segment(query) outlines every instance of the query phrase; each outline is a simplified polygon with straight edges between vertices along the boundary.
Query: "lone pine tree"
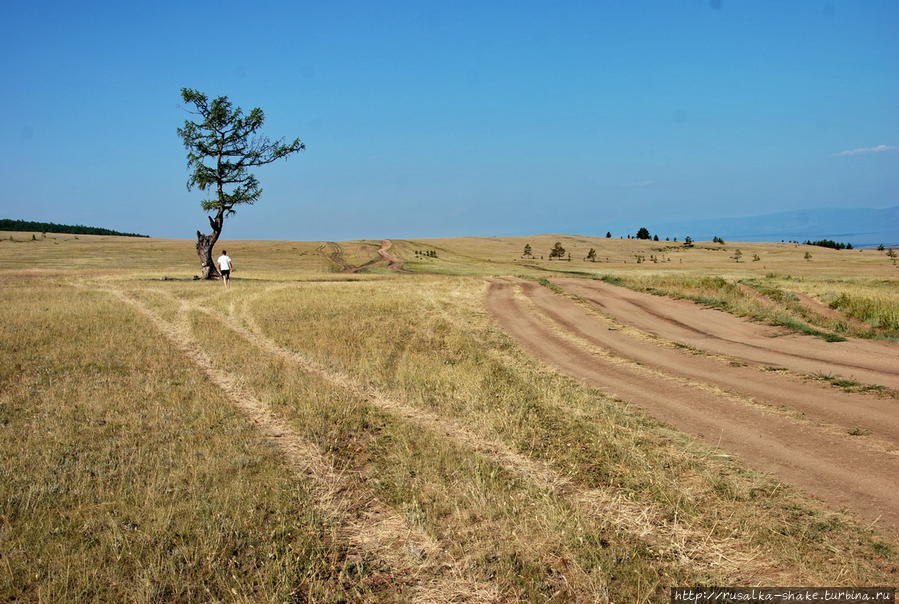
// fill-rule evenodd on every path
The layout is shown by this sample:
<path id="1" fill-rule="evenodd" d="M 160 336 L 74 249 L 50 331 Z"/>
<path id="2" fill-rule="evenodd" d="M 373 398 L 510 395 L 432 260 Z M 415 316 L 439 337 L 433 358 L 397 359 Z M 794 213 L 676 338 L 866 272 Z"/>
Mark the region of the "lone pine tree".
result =
<path id="1" fill-rule="evenodd" d="M 550 252 L 549 256 L 550 260 L 554 258 L 564 258 L 566 251 L 564 247 L 562 246 L 560 242 L 556 242 Z"/>
<path id="2" fill-rule="evenodd" d="M 268 164 L 306 148 L 299 138 L 286 143 L 283 139 L 273 141 L 257 133 L 265 118 L 262 108 L 255 107 L 246 115 L 239 106 L 235 109 L 226 95 L 210 101 L 207 96 L 193 89 L 183 88 L 181 94 L 184 102 L 195 107 L 190 113 L 198 117 L 198 121 L 186 120 L 183 127 L 177 130 L 187 151 L 187 165 L 191 172 L 187 183 L 188 191 L 196 187 L 203 191 L 210 189 L 214 193 L 200 204 L 206 212 L 212 232 L 208 235 L 197 231 L 196 249 L 201 262 L 203 279 L 217 278 L 220 274 L 212 261 L 212 250 L 221 233 L 225 217 L 234 214 L 236 205 L 254 203 L 263 194 L 256 177 L 248 172 L 248 168 Z"/>

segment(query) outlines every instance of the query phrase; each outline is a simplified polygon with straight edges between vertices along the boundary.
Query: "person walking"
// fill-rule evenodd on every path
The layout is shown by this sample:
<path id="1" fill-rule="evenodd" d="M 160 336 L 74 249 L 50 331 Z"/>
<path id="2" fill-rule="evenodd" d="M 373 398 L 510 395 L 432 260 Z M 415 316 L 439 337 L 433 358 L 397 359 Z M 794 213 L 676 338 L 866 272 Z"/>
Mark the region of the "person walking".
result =
<path id="1" fill-rule="evenodd" d="M 227 255 L 227 251 L 223 249 L 221 256 L 218 257 L 217 261 L 221 273 L 224 287 L 228 287 L 230 283 L 230 275 L 233 269 L 233 260 Z"/>

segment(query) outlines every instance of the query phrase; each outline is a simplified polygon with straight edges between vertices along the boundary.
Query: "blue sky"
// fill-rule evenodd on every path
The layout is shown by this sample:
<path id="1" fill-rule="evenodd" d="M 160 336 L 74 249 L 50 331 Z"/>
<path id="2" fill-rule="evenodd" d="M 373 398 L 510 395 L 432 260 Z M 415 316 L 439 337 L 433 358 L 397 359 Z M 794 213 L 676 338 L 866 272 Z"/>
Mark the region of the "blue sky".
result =
<path id="1" fill-rule="evenodd" d="M 187 86 L 267 112 L 266 135 L 302 138 L 308 148 L 301 156 L 256 170 L 264 189 L 262 200 L 228 220 L 223 237 L 316 240 L 387 237 L 527 234 L 545 232 L 603 233 L 611 225 L 746 215 L 814 207 L 887 207 L 899 202 L 899 1 L 850 2 L 697 0 L 577 2 L 331 2 L 185 3 L 27 2 L 10 0 L 0 6 L 0 179 L 0 217 L 87 224 L 170 237 L 190 237 L 205 224 L 198 191 L 186 191 L 185 152 L 175 131 L 187 117 L 178 90 Z"/>

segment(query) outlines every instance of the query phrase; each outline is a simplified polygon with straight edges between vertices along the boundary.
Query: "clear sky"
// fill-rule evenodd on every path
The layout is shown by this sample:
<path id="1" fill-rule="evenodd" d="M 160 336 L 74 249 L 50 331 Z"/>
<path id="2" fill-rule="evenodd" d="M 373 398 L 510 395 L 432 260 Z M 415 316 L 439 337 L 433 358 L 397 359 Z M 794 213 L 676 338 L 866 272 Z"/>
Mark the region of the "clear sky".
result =
<path id="1" fill-rule="evenodd" d="M 186 191 L 185 153 L 175 129 L 187 118 L 178 90 L 189 87 L 267 112 L 266 135 L 302 138 L 308 149 L 299 156 L 255 171 L 265 189 L 261 200 L 226 221 L 223 237 L 316 240 L 387 237 L 530 234 L 544 232 L 604 233 L 607 225 L 755 214 L 812 207 L 886 207 L 899 202 L 899 1 L 699 0 L 559 2 L 427 2 L 52 2 L 9 0 L 0 4 L 0 217 L 86 224 L 169 237 L 189 237 L 206 226 L 197 191 Z"/>

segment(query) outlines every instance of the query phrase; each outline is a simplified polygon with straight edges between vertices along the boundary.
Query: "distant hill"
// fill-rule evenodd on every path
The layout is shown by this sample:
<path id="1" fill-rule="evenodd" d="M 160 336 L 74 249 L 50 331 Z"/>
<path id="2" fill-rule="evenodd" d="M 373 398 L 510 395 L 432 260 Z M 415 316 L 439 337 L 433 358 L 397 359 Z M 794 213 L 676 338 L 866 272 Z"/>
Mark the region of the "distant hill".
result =
<path id="1" fill-rule="evenodd" d="M 53 223 L 8 219 L 0 219 L 0 231 L 27 231 L 72 234 L 108 235 L 117 236 L 142 237 L 150 237 L 147 235 L 132 233 L 125 233 L 98 227 L 92 227 L 81 225 L 66 225 Z"/>
<path id="2" fill-rule="evenodd" d="M 827 239 L 851 243 L 855 246 L 899 245 L 899 205 L 883 209 L 861 208 L 823 208 L 788 211 L 754 216 L 726 218 L 712 218 L 654 224 L 649 221 L 645 224 L 653 234 L 682 238 L 688 235 L 697 240 L 709 240 L 715 236 L 734 241 L 798 241 Z M 641 224 L 624 232 L 635 233 Z"/>

